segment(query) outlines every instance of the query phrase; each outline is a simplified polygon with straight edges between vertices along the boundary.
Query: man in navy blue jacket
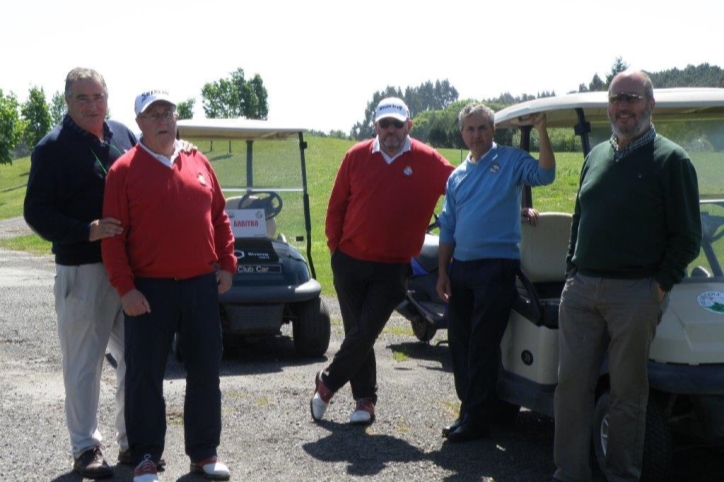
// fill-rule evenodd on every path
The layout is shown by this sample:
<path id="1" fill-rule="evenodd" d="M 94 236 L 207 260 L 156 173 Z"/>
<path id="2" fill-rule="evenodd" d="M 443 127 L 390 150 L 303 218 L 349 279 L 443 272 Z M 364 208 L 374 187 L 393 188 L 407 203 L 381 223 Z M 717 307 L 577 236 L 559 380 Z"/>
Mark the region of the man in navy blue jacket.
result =
<path id="1" fill-rule="evenodd" d="M 128 447 L 124 416 L 124 391 L 125 375 L 123 318 L 120 297 L 110 285 L 101 260 L 100 239 L 116 235 L 122 232 L 119 220 L 101 217 L 106 173 L 112 163 L 137 142 L 134 133 L 120 123 L 106 119 L 108 91 L 103 77 L 96 71 L 84 68 L 75 68 L 66 76 L 65 99 L 68 111 L 62 122 L 40 141 L 33 151 L 24 208 L 24 217 L 29 226 L 44 239 L 51 241 L 56 263 L 56 275 L 54 291 L 66 397 L 65 403 L 66 417 L 74 459 L 73 468 L 86 478 L 108 477 L 113 473 L 100 450 L 101 439 L 97 416 L 103 360 L 107 346 L 117 363 L 116 417 L 115 422 L 119 447 L 119 461 L 123 462 Z"/>

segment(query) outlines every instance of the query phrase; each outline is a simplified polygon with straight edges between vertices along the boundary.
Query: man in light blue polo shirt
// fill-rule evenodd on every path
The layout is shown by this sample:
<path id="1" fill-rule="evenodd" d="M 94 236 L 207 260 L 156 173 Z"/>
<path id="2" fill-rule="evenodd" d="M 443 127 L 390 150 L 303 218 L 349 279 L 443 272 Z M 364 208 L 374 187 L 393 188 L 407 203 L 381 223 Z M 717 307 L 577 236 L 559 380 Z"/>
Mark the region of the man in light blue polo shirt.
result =
<path id="1" fill-rule="evenodd" d="M 458 420 L 443 430 L 443 435 L 451 442 L 464 442 L 481 438 L 487 434 L 496 400 L 496 386 L 500 355 L 499 347 L 516 294 L 515 278 L 520 264 L 519 244 L 521 235 L 520 221 L 522 189 L 524 185 L 536 186 L 551 184 L 555 177 L 555 159 L 547 132 L 545 115 L 535 116 L 533 124 L 540 137 L 539 161 L 521 149 L 499 146 L 492 141 L 495 130 L 493 110 L 481 104 L 468 104 L 459 112 L 458 121 L 462 137 L 470 152 L 466 160 L 448 178 L 445 200 L 440 218 L 439 276 L 437 286 L 438 295 L 449 303 L 449 320 L 448 335 L 457 395 L 461 401 Z"/>

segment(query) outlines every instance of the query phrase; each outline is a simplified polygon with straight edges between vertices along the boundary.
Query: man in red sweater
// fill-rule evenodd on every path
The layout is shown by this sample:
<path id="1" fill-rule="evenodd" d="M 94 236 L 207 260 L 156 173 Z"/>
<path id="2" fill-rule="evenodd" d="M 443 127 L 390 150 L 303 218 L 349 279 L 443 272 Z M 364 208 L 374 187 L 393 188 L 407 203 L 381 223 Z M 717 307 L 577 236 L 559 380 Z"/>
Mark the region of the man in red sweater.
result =
<path id="1" fill-rule="evenodd" d="M 120 219 L 123 232 L 102 241 L 102 256 L 111 284 L 120 294 L 125 317 L 126 395 L 126 420 L 130 451 L 135 461 L 134 482 L 158 482 L 157 465 L 163 452 L 166 426 L 163 379 L 172 338 L 178 330 L 187 373 L 186 396 L 184 414 L 185 450 L 191 461 L 191 470 L 218 480 L 229 480 L 229 469 L 216 458 L 221 430 L 221 395 L 219 385 L 219 372 L 222 349 L 218 296 L 230 288 L 237 261 L 233 253 L 234 238 L 224 209 L 225 199 L 209 162 L 200 152 L 183 153 L 176 137 L 176 106 L 165 91 L 150 91 L 138 96 L 135 104 L 136 120 L 142 132 L 142 141 L 113 164 L 107 175 L 103 210 L 104 216 Z"/>
<path id="2" fill-rule="evenodd" d="M 377 397 L 376 366 L 374 344 L 394 309 L 404 299 L 410 270 L 410 259 L 420 252 L 426 230 L 439 197 L 444 194 L 447 179 L 454 168 L 436 150 L 408 136 L 412 123 L 409 110 L 400 98 L 385 98 L 377 105 L 375 119 L 376 137 L 353 146 L 346 154 L 338 171 L 329 202 L 326 221 L 326 233 L 331 254 L 331 265 L 345 330 L 345 337 L 331 364 L 316 375 L 314 395 L 310 403 L 313 420 L 321 421 L 333 394 L 349 381 L 356 404 L 349 421 L 354 424 L 368 424 L 374 420 Z"/>

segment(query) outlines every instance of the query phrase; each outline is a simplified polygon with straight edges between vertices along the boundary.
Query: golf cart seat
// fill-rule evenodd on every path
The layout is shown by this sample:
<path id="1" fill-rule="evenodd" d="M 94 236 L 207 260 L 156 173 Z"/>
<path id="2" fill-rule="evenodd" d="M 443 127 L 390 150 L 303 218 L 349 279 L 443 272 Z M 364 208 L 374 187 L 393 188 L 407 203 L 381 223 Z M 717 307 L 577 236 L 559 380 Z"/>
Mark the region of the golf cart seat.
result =
<path id="1" fill-rule="evenodd" d="M 557 328 L 559 302 L 565 280 L 566 266 L 565 260 L 568 249 L 572 216 L 566 213 L 549 212 L 540 214 L 538 223 L 535 227 L 527 223 L 522 225 L 520 249 L 521 257 L 521 272 L 519 276 L 519 286 L 520 298 L 516 304 L 518 311 L 539 326 L 543 325 L 552 328 Z"/>
<path id="2" fill-rule="evenodd" d="M 227 210 L 246 209 L 256 198 L 255 196 L 247 196 L 245 200 L 242 196 L 227 198 L 225 208 Z M 276 232 L 276 222 L 274 218 L 270 218 L 267 212 L 266 219 L 267 238 L 274 239 Z"/>

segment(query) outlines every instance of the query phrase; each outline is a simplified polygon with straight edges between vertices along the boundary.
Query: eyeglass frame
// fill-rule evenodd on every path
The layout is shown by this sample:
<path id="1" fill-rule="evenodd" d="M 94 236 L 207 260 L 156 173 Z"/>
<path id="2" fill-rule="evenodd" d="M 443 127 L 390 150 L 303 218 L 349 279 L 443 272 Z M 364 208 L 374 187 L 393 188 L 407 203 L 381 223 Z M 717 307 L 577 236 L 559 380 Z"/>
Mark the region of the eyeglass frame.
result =
<path id="1" fill-rule="evenodd" d="M 160 114 L 155 113 L 151 114 L 140 114 L 139 117 L 143 119 L 152 120 L 150 121 L 156 122 L 160 120 L 167 121 L 177 116 L 176 110 L 172 109 L 164 111 Z"/>

